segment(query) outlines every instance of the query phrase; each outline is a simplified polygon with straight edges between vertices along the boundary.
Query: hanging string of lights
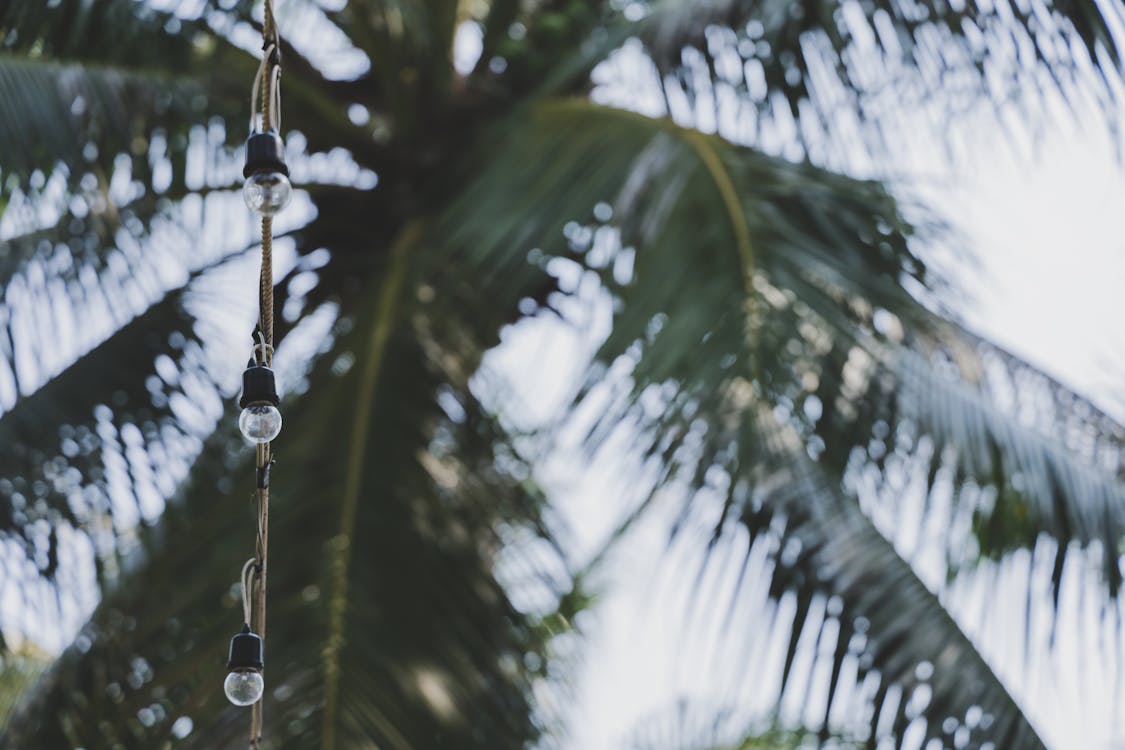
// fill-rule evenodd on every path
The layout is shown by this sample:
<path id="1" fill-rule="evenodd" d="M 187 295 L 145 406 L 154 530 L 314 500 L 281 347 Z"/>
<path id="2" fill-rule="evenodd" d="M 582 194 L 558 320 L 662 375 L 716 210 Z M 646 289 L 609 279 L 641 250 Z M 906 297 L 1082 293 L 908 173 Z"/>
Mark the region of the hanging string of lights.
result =
<path id="1" fill-rule="evenodd" d="M 255 553 L 243 566 L 241 579 L 244 626 L 231 642 L 224 691 L 229 700 L 237 706 L 251 706 L 250 750 L 259 750 L 262 741 L 263 649 L 265 636 L 269 486 L 272 441 L 278 436 L 282 423 L 273 364 L 273 306 L 272 217 L 288 204 L 292 191 L 280 132 L 281 122 L 280 97 L 281 49 L 272 0 L 264 0 L 262 33 L 264 53 L 251 90 L 250 134 L 246 147 L 243 196 L 248 207 L 261 217 L 261 272 L 259 288 L 259 319 L 253 335 L 252 353 L 243 374 L 239 424 L 240 432 L 256 448 L 256 484 L 257 530 Z"/>

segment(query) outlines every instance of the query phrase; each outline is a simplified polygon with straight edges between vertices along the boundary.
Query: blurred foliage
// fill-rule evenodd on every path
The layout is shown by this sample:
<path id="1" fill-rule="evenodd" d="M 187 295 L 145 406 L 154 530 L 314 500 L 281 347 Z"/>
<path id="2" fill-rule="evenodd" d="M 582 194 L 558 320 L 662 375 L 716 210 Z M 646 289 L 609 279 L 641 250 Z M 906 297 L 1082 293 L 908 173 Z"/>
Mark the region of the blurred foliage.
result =
<path id="1" fill-rule="evenodd" d="M 506 324 L 549 311 L 572 321 L 597 292 L 610 300 L 612 324 L 575 405 L 600 404 L 588 447 L 626 429 L 649 497 L 672 490 L 684 501 L 676 536 L 707 550 L 701 572 L 732 563 L 739 580 L 727 603 L 699 598 L 691 604 L 735 633 L 786 643 L 779 700 L 816 682 L 828 698 L 805 718 L 819 744 L 838 734 L 897 745 L 912 722 L 943 745 L 1035 748 L 1043 741 L 934 589 L 896 548 L 897 535 L 945 518 L 942 562 L 950 579 L 1018 551 L 1049 558 L 1055 610 L 1067 565 L 1097 561 L 1106 607 L 1117 607 L 1125 500 L 1121 427 L 1077 395 L 933 311 L 946 283 L 925 265 L 921 242 L 944 231 L 878 183 L 833 172 L 852 120 L 861 123 L 865 150 L 878 158 L 895 110 L 925 102 L 941 126 L 967 103 L 1016 103 L 1027 117 L 1043 118 L 1052 97 L 1116 107 L 1119 17 L 1097 3 L 729 2 L 397 2 L 280 2 L 288 158 L 301 194 L 278 223 L 278 364 L 287 392 L 275 466 L 266 715 L 268 746 L 550 747 L 559 733 L 576 615 L 590 603 L 523 453 L 553 437 L 515 435 L 471 378 Z M 68 636 L 99 600 L 75 641 L 32 687 L 32 667 L 6 668 L 4 691 L 20 690 L 19 707 L 0 728 L 0 747 L 210 747 L 240 743 L 248 721 L 219 694 L 225 645 L 239 620 L 232 582 L 253 545 L 249 457 L 232 436 L 232 390 L 249 341 L 256 235 L 239 198 L 241 136 L 258 45 L 255 4 L 236 0 L 65 0 L 0 8 L 0 202 L 0 510 L 6 601 L 19 601 L 20 618 L 0 610 L 6 664 L 19 664 L 11 643 Z M 652 118 L 588 101 L 596 64 L 639 46 L 665 112 Z M 458 34 L 480 38 L 479 59 L 455 69 Z M 750 581 L 765 581 L 765 611 L 744 612 Z M 742 746 L 812 742 L 781 729 Z M 916 521 L 897 521 L 912 493 L 924 507 Z M 841 694 L 864 706 L 838 727 Z"/>
<path id="2" fill-rule="evenodd" d="M 860 747 L 858 743 L 801 728 L 787 728 L 776 721 L 768 723 L 757 722 L 750 728 L 735 718 L 737 711 L 717 710 L 712 706 L 697 705 L 683 700 L 645 721 L 635 731 L 627 744 L 628 750 L 799 750 L 803 748 L 824 747 L 833 750 L 851 750 Z"/>

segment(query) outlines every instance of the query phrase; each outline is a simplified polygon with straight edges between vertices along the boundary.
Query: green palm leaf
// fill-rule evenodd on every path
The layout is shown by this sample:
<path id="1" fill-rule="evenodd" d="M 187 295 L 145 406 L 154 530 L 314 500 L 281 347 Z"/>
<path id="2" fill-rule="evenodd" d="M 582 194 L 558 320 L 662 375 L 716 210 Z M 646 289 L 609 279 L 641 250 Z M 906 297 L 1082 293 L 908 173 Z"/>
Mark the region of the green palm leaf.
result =
<path id="1" fill-rule="evenodd" d="M 499 521 L 541 529 L 538 501 L 496 467 L 490 421 L 460 383 L 450 382 L 440 344 L 409 322 L 423 311 L 405 292 L 411 282 L 403 251 L 395 267 L 383 271 L 382 293 L 334 347 L 357 361 L 345 374 L 327 358 L 310 377 L 320 398 L 285 406 L 288 442 L 278 441 L 273 483 L 267 679 L 273 692 L 265 714 L 267 735 L 280 741 L 342 748 L 367 740 L 386 747 L 522 747 L 544 730 L 527 703 L 535 671 L 523 666 L 527 652 L 545 658 L 551 633 L 566 624 L 542 612 L 544 619 L 516 611 L 494 579 L 497 553 L 503 543 L 494 530 Z M 157 534 L 176 543 L 155 545 L 104 601 L 74 649 L 60 660 L 0 738 L 0 747 L 23 747 L 29 738 L 60 745 L 146 747 L 170 737 L 177 717 L 190 716 L 195 728 L 177 747 L 208 747 L 239 742 L 247 730 L 246 714 L 226 704 L 221 692 L 224 649 L 242 617 L 228 587 L 252 543 L 250 506 L 221 482 L 236 451 L 247 483 L 252 480 L 245 453 L 221 433 L 197 463 L 191 486 L 165 513 Z M 452 386 L 463 411 L 453 420 L 437 404 L 436 393 Z M 515 557 L 534 578 L 538 562 Z"/>
<path id="2" fill-rule="evenodd" d="M 816 596 L 838 597 L 842 608 L 835 619 L 830 608 L 814 639 L 820 644 L 826 624 L 834 619 L 838 625 L 824 713 L 825 725 L 839 686 L 844 661 L 850 656 L 859 660 L 855 686 L 862 686 L 869 671 L 875 671 L 879 680 L 869 737 L 877 737 L 884 711 L 893 710 L 890 736 L 900 740 L 911 718 L 906 697 L 921 685 L 928 689 L 926 739 L 953 732 L 936 718 L 964 716 L 970 706 L 984 707 L 995 717 L 992 724 L 969 733 L 974 741 L 990 740 L 1000 747 L 1041 748 L 1045 746 L 1004 686 L 940 602 L 853 500 L 844 496 L 803 454 L 803 447 L 795 435 L 774 434 L 764 456 L 745 456 L 747 465 L 786 466 L 779 475 L 769 471 L 748 483 L 753 499 L 741 509 L 741 519 L 751 533 L 751 544 L 764 543 L 777 552 L 766 557 L 773 566 L 771 596 L 796 595 L 797 613 L 792 624 L 775 621 L 775 627 L 791 628 L 784 686 L 792 677 L 791 669 L 810 604 Z M 903 690 L 903 698 L 892 703 L 886 699 L 890 685 Z M 851 640 L 858 632 L 866 642 L 857 652 Z M 932 676 L 917 668 L 924 663 L 932 664 Z M 797 555 L 789 555 L 786 546 L 796 543 Z"/>
<path id="3" fill-rule="evenodd" d="M 156 11 L 150 4 L 124 0 L 65 0 L 57 3 L 10 3 L 0 10 L 0 32 L 5 50 L 26 56 L 107 64 L 143 65 L 147 69 L 176 70 L 191 56 L 193 38 L 188 34 L 177 34 L 174 29 L 184 30 L 181 23 L 169 24 L 177 17 L 167 11 Z M 241 3 L 244 11 L 250 3 Z"/>
<path id="4" fill-rule="evenodd" d="M 98 242 L 100 227 L 110 223 L 87 218 L 90 234 L 78 233 L 83 242 L 51 247 L 54 258 L 32 252 L 7 280 L 1 296 L 5 345 L 0 351 L 0 371 L 12 386 L 0 415 L 0 440 L 11 447 L 0 459 L 1 534 L 23 545 L 46 578 L 55 578 L 60 526 L 81 530 L 93 537 L 100 578 L 111 571 L 103 567 L 128 550 L 116 549 L 117 531 L 132 535 L 124 518 L 152 515 L 154 508 L 140 509 L 140 492 L 153 493 L 153 486 L 129 488 L 129 502 L 114 502 L 107 467 L 129 453 L 138 463 L 128 462 L 132 478 L 152 474 L 160 498 L 170 495 L 186 466 L 169 459 L 163 471 L 153 471 L 148 459 L 127 446 L 162 452 L 187 438 L 202 440 L 214 426 L 205 412 L 218 410 L 217 375 L 195 330 L 225 326 L 227 310 L 197 311 L 212 279 L 226 273 L 227 261 L 246 255 L 246 247 L 211 247 L 205 252 L 185 253 L 198 244 L 201 234 L 177 209 L 157 211 L 151 202 L 145 209 L 154 213 L 145 224 L 134 213 L 136 205 L 113 215 L 121 223 L 106 241 Z M 15 249 L 44 240 L 21 236 L 7 246 Z M 73 257 L 70 248 L 89 248 L 89 258 Z M 221 195 L 210 213 L 223 215 Z M 202 417 L 205 432 L 197 435 Z"/>
<path id="5" fill-rule="evenodd" d="M 114 155 L 136 149 L 135 139 L 146 140 L 156 127 L 180 131 L 205 118 L 207 101 L 198 85 L 165 75 L 133 72 L 125 69 L 12 58 L 0 56 L 0 87 L 5 93 L 6 105 L 0 117 L 0 149 L 5 154 L 4 167 L 7 174 L 25 174 L 36 168 L 49 170 L 62 161 L 77 171 L 97 161 L 111 167 Z"/>
<path id="6" fill-rule="evenodd" d="M 728 498 L 716 536 L 734 519 L 763 534 L 778 515 L 788 520 L 783 538 L 796 538 L 808 552 L 807 569 L 769 572 L 773 596 L 797 593 L 798 609 L 787 664 L 792 662 L 807 610 L 816 594 L 840 596 L 845 603 L 844 631 L 860 617 L 871 623 L 868 657 L 882 676 L 883 692 L 870 697 L 878 710 L 890 685 L 911 689 L 915 665 L 927 659 L 936 665 L 932 717 L 956 714 L 979 702 L 998 716 L 989 735 L 1006 746 L 1041 744 L 1006 691 L 940 604 L 851 498 L 840 495 L 853 455 L 880 431 L 913 422 L 940 442 L 953 441 L 963 450 L 989 439 L 1072 478 L 1088 476 L 1084 461 L 1029 438 L 998 413 L 986 423 L 948 412 L 947 401 L 917 399 L 897 414 L 881 407 L 881 387 L 910 400 L 912 370 L 885 352 L 891 341 L 875 329 L 875 311 L 893 311 L 916 347 L 947 333 L 947 326 L 906 293 L 905 284 L 925 281 L 925 270 L 907 245 L 908 226 L 880 188 L 759 155 L 665 122 L 577 102 L 547 102 L 514 121 L 502 155 L 489 151 L 482 175 L 452 214 L 447 230 L 459 259 L 487 277 L 491 290 L 525 286 L 544 267 L 573 291 L 582 277 L 596 275 L 615 298 L 614 327 L 598 356 L 601 363 L 627 362 L 631 380 L 598 419 L 601 435 L 626 422 L 640 425 L 634 449 L 666 467 L 665 480 L 685 471 L 689 487 L 712 486 L 711 469 L 725 474 Z M 1113 535 L 1125 490 L 1115 482 L 1070 481 L 1063 487 L 1052 475 L 1045 477 L 1050 495 L 1030 502 L 1032 528 L 1066 543 Z M 819 460 L 758 501 L 765 510 L 749 514 L 747 498 L 760 484 L 746 475 L 756 467 L 800 465 L 799 450 L 772 457 L 757 452 L 767 437 L 745 410 L 767 404 Z M 959 481 L 990 481 L 997 466 L 968 463 Z M 1059 509 L 1068 518 L 1098 519 L 1083 536 L 1057 519 Z M 934 623 L 934 638 L 909 639 L 903 624 Z M 846 651 L 842 642 L 833 671 L 831 695 Z M 891 735 L 900 739 L 906 723 L 899 712 Z M 814 394 L 822 405 L 820 415 L 803 405 Z M 957 681 L 963 674 L 975 674 L 970 692 Z M 941 644 L 942 652 L 926 654 L 926 643 Z M 521 170 L 535 154 L 536 171 Z M 1047 502 L 1056 513 L 1039 513 Z"/>
<path id="7" fill-rule="evenodd" d="M 1119 8 L 1087 0 L 1036 0 L 1025 2 L 917 4 L 892 0 L 864 3 L 700 0 L 658 4 L 638 35 L 653 64 L 670 107 L 693 120 L 703 118 L 726 130 L 736 117 L 743 132 L 749 127 L 759 138 L 772 127 L 788 128 L 797 120 L 796 136 L 821 162 L 830 158 L 852 164 L 856 143 L 837 136 L 858 124 L 872 125 L 861 135 L 869 148 L 885 145 L 881 128 L 894 129 L 894 118 L 908 109 L 930 112 L 940 133 L 969 102 L 1016 102 L 1026 116 L 1050 116 L 1045 101 L 1058 96 L 1075 108 L 1086 95 L 1110 113 L 1119 79 L 1121 14 Z M 738 94 L 738 109 L 724 108 L 719 100 L 729 91 Z M 928 107 L 935 97 L 943 97 L 943 107 Z"/>
<path id="8" fill-rule="evenodd" d="M 970 338 L 973 348 L 961 346 L 952 350 L 963 375 L 961 381 L 943 373 L 935 363 L 949 360 L 899 349 L 889 355 L 889 368 L 898 375 L 897 407 L 903 420 L 913 420 L 934 442 L 934 466 L 951 452 L 954 457 L 949 463 L 960 480 L 972 479 L 997 491 L 992 508 L 970 506 L 979 521 L 978 541 L 983 554 L 997 558 L 1017 548 L 1034 550 L 1040 534 L 1054 539 L 1058 545 L 1053 582 L 1057 609 L 1064 557 L 1069 543 L 1115 550 L 1125 531 L 1125 486 L 1119 477 L 1124 443 L 1122 428 L 1089 402 L 1043 376 L 1028 372 L 1027 366 L 991 346 Z M 1114 555 L 1109 554 L 1101 562 L 1102 579 L 1111 598 L 1117 596 L 1123 579 Z M 1037 406 L 1031 419 L 1017 413 L 1015 405 L 1033 399 Z M 981 373 L 981 377 L 970 379 L 965 374 Z"/>

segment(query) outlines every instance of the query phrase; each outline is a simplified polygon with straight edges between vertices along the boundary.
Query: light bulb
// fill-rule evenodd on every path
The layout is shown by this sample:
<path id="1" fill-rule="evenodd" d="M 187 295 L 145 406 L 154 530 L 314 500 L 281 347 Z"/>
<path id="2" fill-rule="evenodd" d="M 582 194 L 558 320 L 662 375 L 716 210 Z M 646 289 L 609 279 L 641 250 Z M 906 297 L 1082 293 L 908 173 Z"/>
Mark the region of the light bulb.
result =
<path id="1" fill-rule="evenodd" d="M 246 179 L 243 190 L 243 196 L 247 206 L 253 211 L 262 216 L 273 216 L 283 209 L 288 203 L 291 197 L 292 191 L 291 183 L 286 175 L 278 171 L 260 171 L 252 174 Z"/>
<path id="2" fill-rule="evenodd" d="M 282 418 L 278 408 L 265 402 L 248 406 L 242 410 L 239 420 L 239 428 L 246 440 L 253 444 L 262 444 L 267 443 L 275 439 L 279 433 L 282 425 Z"/>
<path id="3" fill-rule="evenodd" d="M 237 706 L 248 706 L 260 701 L 264 691 L 264 679 L 259 671 L 231 671 L 224 681 L 224 692 L 231 703 Z"/>

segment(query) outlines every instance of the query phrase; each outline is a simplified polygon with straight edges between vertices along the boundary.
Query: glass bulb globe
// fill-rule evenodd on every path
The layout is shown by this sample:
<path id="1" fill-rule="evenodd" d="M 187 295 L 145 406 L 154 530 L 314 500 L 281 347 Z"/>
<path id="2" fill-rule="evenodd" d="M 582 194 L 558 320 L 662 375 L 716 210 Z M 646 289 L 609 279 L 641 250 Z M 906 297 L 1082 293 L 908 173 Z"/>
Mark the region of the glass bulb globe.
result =
<path id="1" fill-rule="evenodd" d="M 282 418 L 278 409 L 271 404 L 255 404 L 243 409 L 239 419 L 239 428 L 246 440 L 253 444 L 265 444 L 276 438 L 280 431 L 282 424 Z"/>
<path id="2" fill-rule="evenodd" d="M 243 196 L 247 206 L 253 211 L 262 216 L 273 216 L 283 209 L 288 203 L 291 197 L 292 189 L 289 179 L 282 172 L 267 171 L 254 173 L 246 179 L 243 190 Z"/>
<path id="3" fill-rule="evenodd" d="M 264 691 L 264 681 L 260 672 L 254 671 L 236 671 L 229 673 L 224 682 L 224 692 L 231 703 L 237 706 L 249 706 L 260 700 Z"/>

